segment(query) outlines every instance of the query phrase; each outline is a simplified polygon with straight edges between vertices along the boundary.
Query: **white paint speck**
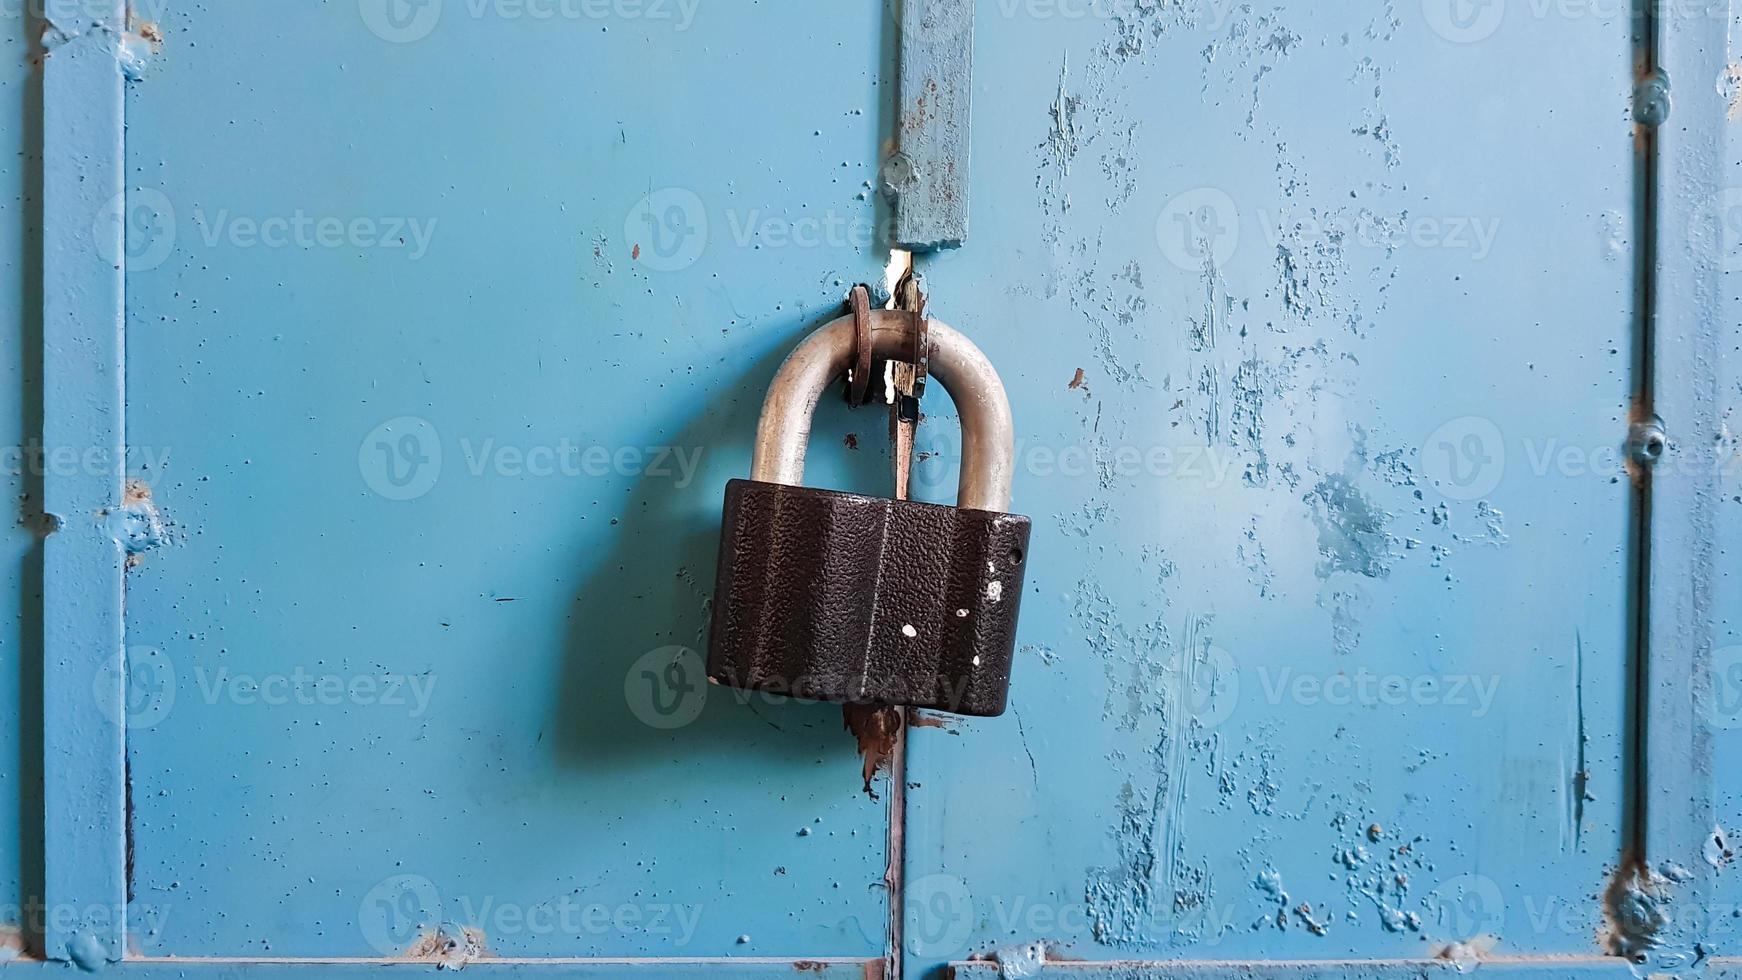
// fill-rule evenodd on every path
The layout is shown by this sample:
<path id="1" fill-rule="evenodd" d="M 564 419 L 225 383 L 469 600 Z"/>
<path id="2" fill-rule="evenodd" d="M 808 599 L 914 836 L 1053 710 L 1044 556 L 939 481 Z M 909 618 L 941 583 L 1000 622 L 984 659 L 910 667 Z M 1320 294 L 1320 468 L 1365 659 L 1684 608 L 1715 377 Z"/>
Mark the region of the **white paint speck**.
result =
<path id="1" fill-rule="evenodd" d="M 995 603 L 1001 601 L 1003 587 L 1001 580 L 993 580 L 987 584 L 986 593 L 988 600 Z"/>
<path id="2" fill-rule="evenodd" d="M 970 612 L 965 608 L 959 608 L 956 612 L 956 616 L 959 618 L 966 618 Z"/>
<path id="3" fill-rule="evenodd" d="M 913 638 L 917 637 L 917 630 L 912 624 L 907 624 L 902 627 L 902 634 L 909 638 Z"/>
<path id="4" fill-rule="evenodd" d="M 981 659 L 979 655 L 973 656 L 972 662 L 973 666 L 977 667 L 981 665 Z"/>

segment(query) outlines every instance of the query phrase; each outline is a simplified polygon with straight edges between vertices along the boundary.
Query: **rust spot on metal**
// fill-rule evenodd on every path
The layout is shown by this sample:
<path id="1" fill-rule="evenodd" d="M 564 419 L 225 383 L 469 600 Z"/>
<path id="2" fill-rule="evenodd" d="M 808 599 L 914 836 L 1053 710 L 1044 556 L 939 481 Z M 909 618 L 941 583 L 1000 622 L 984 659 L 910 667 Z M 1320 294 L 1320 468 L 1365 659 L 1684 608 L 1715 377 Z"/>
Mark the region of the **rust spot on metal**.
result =
<path id="1" fill-rule="evenodd" d="M 931 728 L 948 730 L 949 724 L 945 718 L 940 717 L 915 710 L 910 713 L 909 724 L 916 728 Z"/>
<path id="2" fill-rule="evenodd" d="M 423 934 L 401 955 L 401 959 L 413 961 L 433 962 L 443 969 L 463 969 L 465 965 L 477 960 L 488 958 L 487 939 L 482 930 L 470 927 L 462 927 L 458 935 L 451 935 L 442 927 Z"/>
<path id="3" fill-rule="evenodd" d="M 132 31 L 142 39 L 156 45 L 161 45 L 164 39 L 163 33 L 159 25 L 154 21 L 136 20 L 133 10 L 129 9 L 128 15 Z"/>
<path id="4" fill-rule="evenodd" d="M 844 728 L 856 737 L 863 762 L 864 791 L 873 799 L 878 799 L 872 785 L 877 772 L 887 768 L 895 751 L 897 736 L 901 728 L 900 712 L 894 707 L 878 704 L 849 704 L 843 705 Z"/>
<path id="5" fill-rule="evenodd" d="M 795 972 L 810 972 L 821 974 L 827 971 L 827 964 L 821 961 L 809 960 L 799 960 L 793 964 Z"/>
<path id="6" fill-rule="evenodd" d="M 1085 371 L 1080 367 L 1075 370 L 1074 376 L 1067 386 L 1069 390 L 1076 390 L 1084 387 L 1086 380 Z"/>
<path id="7" fill-rule="evenodd" d="M 859 447 L 859 441 L 856 433 L 847 433 L 844 438 L 843 442 L 846 447 L 851 450 L 857 450 Z"/>

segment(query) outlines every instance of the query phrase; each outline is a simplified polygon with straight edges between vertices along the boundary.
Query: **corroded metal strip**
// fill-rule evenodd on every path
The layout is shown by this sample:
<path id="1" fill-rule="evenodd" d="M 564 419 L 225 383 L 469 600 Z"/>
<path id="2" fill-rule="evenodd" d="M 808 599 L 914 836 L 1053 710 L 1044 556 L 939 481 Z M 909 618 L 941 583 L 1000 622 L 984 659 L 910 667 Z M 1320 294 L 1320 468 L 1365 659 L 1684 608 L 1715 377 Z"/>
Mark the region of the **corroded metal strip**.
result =
<path id="1" fill-rule="evenodd" d="M 961 246 L 967 237 L 974 0 L 906 0 L 900 7 L 900 102 L 894 152 L 884 164 L 885 189 L 892 199 L 894 214 L 893 246 L 918 251 Z"/>

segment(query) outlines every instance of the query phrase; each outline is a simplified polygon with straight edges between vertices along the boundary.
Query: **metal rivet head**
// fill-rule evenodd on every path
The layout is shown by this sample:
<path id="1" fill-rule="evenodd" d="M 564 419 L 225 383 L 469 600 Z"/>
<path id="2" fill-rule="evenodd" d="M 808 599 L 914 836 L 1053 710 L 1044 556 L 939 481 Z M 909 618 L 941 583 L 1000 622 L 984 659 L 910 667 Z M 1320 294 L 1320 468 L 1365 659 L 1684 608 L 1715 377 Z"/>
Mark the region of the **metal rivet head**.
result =
<path id="1" fill-rule="evenodd" d="M 1657 127 L 1666 122 L 1671 110 L 1670 83 L 1666 72 L 1659 70 L 1643 78 L 1638 84 L 1635 95 L 1634 114 L 1636 121 L 1646 126 Z"/>
<path id="2" fill-rule="evenodd" d="M 1628 451 L 1629 458 L 1636 464 L 1643 467 L 1654 467 L 1661 459 L 1668 447 L 1668 438 L 1660 420 L 1654 420 L 1636 423 L 1631 427 Z"/>

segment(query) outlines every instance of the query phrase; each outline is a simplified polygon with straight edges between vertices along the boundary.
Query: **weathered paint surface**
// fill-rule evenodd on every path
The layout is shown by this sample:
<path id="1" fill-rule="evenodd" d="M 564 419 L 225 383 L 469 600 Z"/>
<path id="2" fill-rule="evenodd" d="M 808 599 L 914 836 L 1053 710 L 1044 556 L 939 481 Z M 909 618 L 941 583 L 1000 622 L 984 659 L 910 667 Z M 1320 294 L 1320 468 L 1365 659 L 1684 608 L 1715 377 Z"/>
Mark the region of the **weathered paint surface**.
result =
<path id="1" fill-rule="evenodd" d="M 864 794 L 837 707 L 777 705 L 708 689 L 679 648 L 702 649 L 724 481 L 744 474 L 763 382 L 801 333 L 835 313 L 850 283 L 877 280 L 887 256 L 872 244 L 876 165 L 887 96 L 883 11 L 782 2 L 737 7 L 649 4 L 641 17 L 532 16 L 530 7 L 446 3 L 435 22 L 378 19 L 384 5 L 171 5 L 155 13 L 163 50 L 128 92 L 128 189 L 141 204 L 129 245 L 128 434 L 154 502 L 175 532 L 128 573 L 128 634 L 136 699 L 130 737 L 138 946 L 152 955 L 373 956 L 427 948 L 432 929 L 502 956 L 875 956 L 885 948 L 885 806 Z M 879 486 L 886 469 L 873 453 L 817 453 L 815 480 Z"/>
<path id="2" fill-rule="evenodd" d="M 1734 115 L 1717 116 L 1717 105 L 1735 106 L 1742 89 L 1742 55 L 1732 44 L 1728 52 L 1712 43 L 1706 85 L 1696 76 L 1687 80 L 1688 126 L 1713 153 L 1700 161 L 1708 192 L 1700 198 L 1676 197 L 1691 228 L 1690 244 L 1716 254 L 1694 267 L 1711 286 L 1707 296 L 1716 301 L 1704 330 L 1700 364 L 1711 381 L 1700 411 L 1683 431 L 1683 456 L 1700 480 L 1710 532 L 1704 547 L 1710 562 L 1701 583 L 1705 605 L 1693 622 L 1709 653 L 1702 700 L 1691 714 L 1710 736 L 1710 750 L 1687 780 L 1712 799 L 1713 828 L 1697 837 L 1702 828 L 1690 828 L 1677 860 L 1712 884 L 1683 913 L 1717 956 L 1742 957 L 1742 808 L 1742 287 L 1742 132 Z M 1732 10 L 1727 36 L 1734 39 L 1742 28 L 1742 10 Z M 1742 977 L 1742 965 L 1730 975 Z"/>
<path id="3" fill-rule="evenodd" d="M 1460 20 L 1438 5 L 1168 4 L 1137 0 L 1074 16 L 1063 4 L 980 4 L 975 246 L 923 262 L 939 315 L 967 329 L 1003 370 L 1024 433 L 1015 500 L 1038 524 L 1011 714 L 994 721 L 923 718 L 910 735 L 905 920 L 909 975 L 1124 977 L 1620 977 L 1637 949 L 1660 971 L 1740 976 L 1733 828 L 1740 827 L 1742 491 L 1734 465 L 1691 483 L 1690 528 L 1653 556 L 1706 555 L 1679 638 L 1650 661 L 1697 668 L 1651 679 L 1650 718 L 1686 718 L 1687 765 L 1654 748 L 1649 860 L 1623 870 L 1631 841 L 1632 484 L 1619 465 L 1638 385 L 1636 172 L 1628 19 L 1549 6 Z M 792 342 L 880 269 L 878 162 L 896 120 L 888 13 L 771 1 L 727 10 L 683 2 L 541 16 L 529 4 L 360 2 L 261 11 L 242 4 L 143 6 L 98 38 L 63 23 L 43 43 L 101 51 L 127 80 L 128 480 L 89 522 L 127 563 L 129 850 L 75 855 L 99 886 L 130 870 L 131 973 L 141 976 L 359 976 L 443 967 L 519 976 L 876 976 L 887 924 L 884 784 L 870 797 L 838 708 L 745 701 L 699 686 L 721 484 L 744 471 L 760 385 Z M 1724 121 L 1742 86 L 1717 31 L 1690 21 L 1697 55 L 1675 64 L 1677 136 L 1708 151 L 1668 183 L 1658 234 L 1682 222 L 1698 351 L 1658 394 L 1675 453 L 1708 445 L 1732 462 L 1742 384 L 1729 186 L 1742 166 Z M 0 719 L 0 874 L 0 960 L 27 971 L 9 914 L 42 884 L 39 713 L 29 695 L 45 641 L 31 619 L 45 527 L 30 474 L 3 472 L 22 515 L 0 538 L 17 585 L 0 598 Z M 13 18 L 0 51 L 0 128 L 24 144 L 0 162 L 1 263 L 25 320 L 0 332 L 0 421 L 29 445 L 41 342 L 33 255 L 30 25 Z M 881 488 L 883 418 L 829 404 L 818 419 L 817 483 Z M 933 395 L 915 495 L 947 500 L 959 453 L 947 400 Z M 113 670 L 49 678 L 86 712 L 114 696 Z M 96 968 L 113 950 L 82 927 L 55 952 Z M 62 770 L 56 786 L 121 772 L 119 754 Z"/>
<path id="4" fill-rule="evenodd" d="M 928 263 L 937 312 L 977 337 L 1005 373 L 1025 441 L 1014 499 L 1038 521 L 1010 716 L 911 734 L 906 908 L 910 971 L 1041 942 L 1050 957 L 1080 960 L 1243 960 L 1601 955 L 1610 943 L 1601 897 L 1622 853 L 1631 487 L 1623 472 L 1635 330 L 1630 49 L 1626 19 L 1515 16 L 1475 41 L 1417 5 L 1125 5 L 1117 18 L 1042 17 L 1026 6 L 979 20 L 977 82 L 975 160 L 976 245 Z M 933 466 L 919 484 L 935 495 L 953 485 L 948 466 Z M 933 425 L 920 444 L 950 460 L 947 427 Z M 1550 148 L 1579 146 L 1577 166 Z"/>

